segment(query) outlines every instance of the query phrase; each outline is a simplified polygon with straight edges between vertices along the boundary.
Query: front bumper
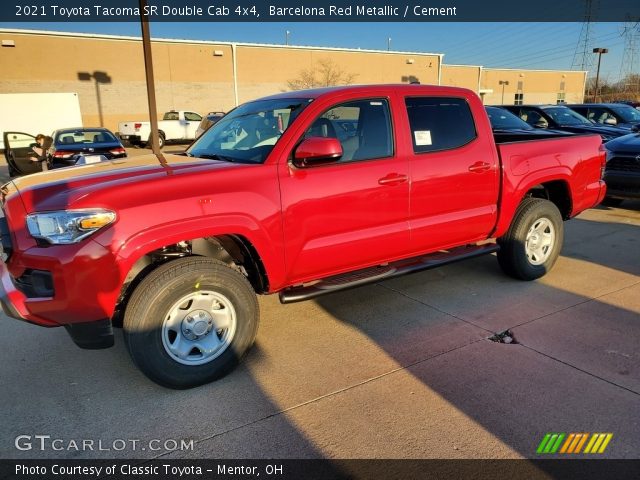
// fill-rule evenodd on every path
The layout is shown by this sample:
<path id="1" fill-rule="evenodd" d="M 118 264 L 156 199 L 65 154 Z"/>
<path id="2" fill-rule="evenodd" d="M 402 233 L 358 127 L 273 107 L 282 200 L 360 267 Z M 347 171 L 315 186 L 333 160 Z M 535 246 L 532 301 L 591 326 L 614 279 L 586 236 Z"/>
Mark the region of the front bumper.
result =
<path id="1" fill-rule="evenodd" d="M 636 199 L 640 198 L 640 171 L 636 172 L 607 171 L 604 178 L 607 185 L 607 196 L 609 197 L 625 199 Z"/>
<path id="2" fill-rule="evenodd" d="M 4 262 L 0 262 L 0 302 L 2 309 L 6 315 L 12 318 L 47 327 L 57 327 L 61 325 L 30 311 L 28 303 L 31 299 L 22 292 L 16 288 L 15 284 Z M 99 349 L 108 348 L 114 345 L 114 336 L 112 324 L 109 318 L 96 321 L 64 325 L 71 338 L 79 347 L 87 349 Z M 40 302 L 46 302 L 48 298 L 40 298 Z"/>

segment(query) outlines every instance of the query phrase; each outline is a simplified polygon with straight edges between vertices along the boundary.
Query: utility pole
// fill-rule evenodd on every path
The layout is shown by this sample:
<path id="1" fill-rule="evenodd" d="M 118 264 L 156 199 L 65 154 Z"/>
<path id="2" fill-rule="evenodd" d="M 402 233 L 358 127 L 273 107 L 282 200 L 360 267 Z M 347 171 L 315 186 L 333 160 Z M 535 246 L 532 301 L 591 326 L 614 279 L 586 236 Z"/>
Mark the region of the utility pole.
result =
<path id="1" fill-rule="evenodd" d="M 160 151 L 158 137 L 158 125 L 153 66 L 148 17 L 145 13 L 147 4 L 147 0 L 139 0 L 141 20 L 143 50 L 145 65 L 146 83 L 147 89 L 150 124 L 151 129 L 150 138 L 153 153 L 155 154 L 163 166 L 167 166 L 166 160 L 162 155 Z"/>
<path id="2" fill-rule="evenodd" d="M 601 60 L 602 54 L 604 54 L 608 53 L 608 49 L 602 48 L 594 48 L 592 53 L 597 53 L 598 55 L 597 71 L 596 76 L 595 84 L 594 101 L 597 102 L 598 100 L 598 94 L 599 80 Z"/>

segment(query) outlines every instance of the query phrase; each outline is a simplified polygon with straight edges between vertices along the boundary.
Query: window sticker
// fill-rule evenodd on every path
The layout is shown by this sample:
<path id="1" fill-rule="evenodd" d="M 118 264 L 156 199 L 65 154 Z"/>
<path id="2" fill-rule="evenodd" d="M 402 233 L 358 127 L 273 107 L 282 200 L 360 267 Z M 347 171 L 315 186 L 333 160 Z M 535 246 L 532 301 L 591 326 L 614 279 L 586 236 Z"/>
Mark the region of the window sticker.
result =
<path id="1" fill-rule="evenodd" d="M 414 134 L 415 142 L 416 146 L 419 146 L 432 145 L 431 134 L 430 130 L 424 130 L 422 131 L 415 131 Z"/>

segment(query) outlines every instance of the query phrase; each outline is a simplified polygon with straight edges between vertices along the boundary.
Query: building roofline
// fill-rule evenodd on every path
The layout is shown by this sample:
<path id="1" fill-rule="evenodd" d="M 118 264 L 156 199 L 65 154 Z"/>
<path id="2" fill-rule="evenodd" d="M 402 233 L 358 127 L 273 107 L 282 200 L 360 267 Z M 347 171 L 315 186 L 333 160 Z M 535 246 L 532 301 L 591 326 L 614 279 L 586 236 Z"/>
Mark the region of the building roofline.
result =
<path id="1" fill-rule="evenodd" d="M 306 50 L 316 50 L 346 52 L 388 54 L 398 54 L 424 56 L 438 56 L 441 61 L 444 56 L 444 53 L 435 53 L 411 51 L 382 50 L 334 47 L 326 47 L 295 45 L 269 44 L 242 42 L 179 39 L 159 38 L 151 37 L 151 41 L 159 43 L 171 43 L 226 46 L 258 47 Z M 51 36 L 94 39 L 125 41 L 141 41 L 143 37 L 118 35 L 55 31 L 24 29 L 14 29 L 0 28 L 0 34 L 17 34 Z"/>
<path id="2" fill-rule="evenodd" d="M 442 66 L 445 67 L 462 67 L 481 68 L 485 68 L 481 65 L 476 65 L 458 64 L 447 64 L 443 63 Z"/>
<path id="3" fill-rule="evenodd" d="M 532 69 L 520 68 L 522 69 L 515 68 L 511 68 L 489 67 L 483 67 L 484 70 L 496 70 L 517 71 L 540 72 L 547 72 L 560 73 L 558 72 L 566 73 L 564 72 L 571 73 L 588 73 L 588 71 L 580 70 L 564 70 L 542 69 Z"/>

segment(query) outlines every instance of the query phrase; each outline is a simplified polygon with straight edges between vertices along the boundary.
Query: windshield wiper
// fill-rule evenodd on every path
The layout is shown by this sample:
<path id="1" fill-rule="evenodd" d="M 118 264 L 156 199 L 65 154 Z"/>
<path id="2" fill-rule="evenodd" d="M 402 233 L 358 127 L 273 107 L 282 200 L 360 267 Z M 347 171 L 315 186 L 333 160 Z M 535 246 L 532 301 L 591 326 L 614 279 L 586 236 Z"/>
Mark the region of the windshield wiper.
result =
<path id="1" fill-rule="evenodd" d="M 207 159 L 216 160 L 218 160 L 230 162 L 234 162 L 235 160 L 234 158 L 217 154 L 200 154 L 196 157 Z"/>

